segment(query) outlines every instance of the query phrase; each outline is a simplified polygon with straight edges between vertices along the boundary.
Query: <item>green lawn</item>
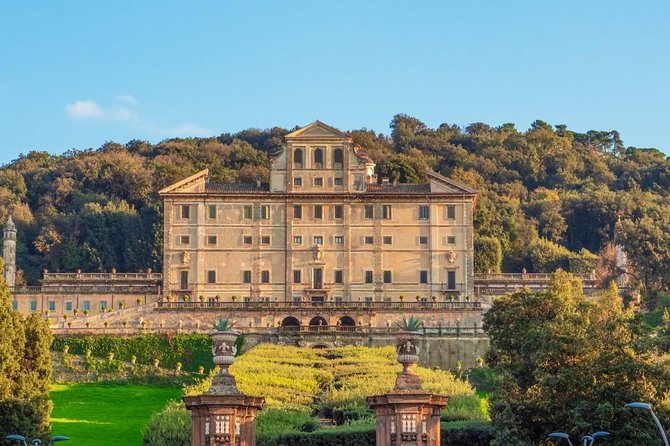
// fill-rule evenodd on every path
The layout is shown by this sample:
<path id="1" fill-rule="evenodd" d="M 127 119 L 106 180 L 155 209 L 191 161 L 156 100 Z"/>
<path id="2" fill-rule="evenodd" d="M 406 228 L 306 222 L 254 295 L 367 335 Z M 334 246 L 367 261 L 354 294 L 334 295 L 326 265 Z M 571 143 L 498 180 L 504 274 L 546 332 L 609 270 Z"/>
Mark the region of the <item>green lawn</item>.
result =
<path id="1" fill-rule="evenodd" d="M 169 399 L 181 399 L 182 392 L 180 388 L 157 387 L 141 385 L 121 385 L 102 383 L 85 383 L 83 384 L 53 384 L 51 390 L 51 398 L 54 404 L 51 421 L 53 435 L 65 435 L 72 439 L 66 444 L 77 445 L 113 446 L 122 445 L 137 446 L 141 445 L 141 430 L 148 421 L 152 413 L 160 411 Z"/>

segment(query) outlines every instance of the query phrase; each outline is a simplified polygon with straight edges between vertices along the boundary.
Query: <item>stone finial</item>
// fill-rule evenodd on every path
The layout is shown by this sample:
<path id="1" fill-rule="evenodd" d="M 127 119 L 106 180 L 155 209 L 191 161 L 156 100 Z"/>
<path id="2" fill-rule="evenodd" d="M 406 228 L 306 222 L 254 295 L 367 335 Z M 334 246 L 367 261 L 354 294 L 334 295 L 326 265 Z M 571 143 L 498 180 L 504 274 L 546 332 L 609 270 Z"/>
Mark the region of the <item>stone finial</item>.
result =
<path id="1" fill-rule="evenodd" d="M 412 368 L 419 362 L 419 353 L 421 348 L 420 343 L 420 333 L 413 331 L 405 331 L 397 337 L 396 342 L 397 361 L 403 366 L 403 370 L 397 375 L 394 391 L 399 392 L 413 392 L 422 390 L 421 382 Z"/>

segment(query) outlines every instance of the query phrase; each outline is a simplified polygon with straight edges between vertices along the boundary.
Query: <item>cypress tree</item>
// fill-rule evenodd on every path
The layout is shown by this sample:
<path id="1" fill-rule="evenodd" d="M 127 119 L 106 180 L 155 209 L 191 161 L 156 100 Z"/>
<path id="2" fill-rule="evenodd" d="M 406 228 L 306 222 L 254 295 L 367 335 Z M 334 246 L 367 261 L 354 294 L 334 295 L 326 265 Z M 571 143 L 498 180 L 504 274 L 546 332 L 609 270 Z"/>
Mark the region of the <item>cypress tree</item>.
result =
<path id="1" fill-rule="evenodd" d="M 51 410 L 51 402 L 49 398 L 49 390 L 52 368 L 50 352 L 51 334 L 47 325 L 40 315 L 34 314 L 24 320 L 19 313 L 12 308 L 9 289 L 4 280 L 0 277 L 0 444 L 5 444 L 5 435 L 18 434 L 31 438 L 43 438 L 49 435 L 49 417 Z M 3 263 L 0 259 L 0 271 Z"/>

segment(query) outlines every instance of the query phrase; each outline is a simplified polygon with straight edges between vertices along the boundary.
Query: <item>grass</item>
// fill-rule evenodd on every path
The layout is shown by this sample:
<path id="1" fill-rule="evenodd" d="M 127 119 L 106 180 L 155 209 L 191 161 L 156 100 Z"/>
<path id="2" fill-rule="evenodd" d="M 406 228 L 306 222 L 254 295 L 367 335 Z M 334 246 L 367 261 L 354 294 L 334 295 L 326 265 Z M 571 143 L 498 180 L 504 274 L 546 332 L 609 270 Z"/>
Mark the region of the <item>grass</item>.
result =
<path id="1" fill-rule="evenodd" d="M 102 446 L 141 445 L 141 431 L 153 413 L 162 410 L 169 399 L 181 399 L 182 389 L 174 387 L 162 387 L 100 383 L 84 383 L 82 384 L 52 384 L 51 396 L 54 406 L 51 418 L 52 431 L 53 435 L 64 435 L 70 437 L 73 444 Z"/>

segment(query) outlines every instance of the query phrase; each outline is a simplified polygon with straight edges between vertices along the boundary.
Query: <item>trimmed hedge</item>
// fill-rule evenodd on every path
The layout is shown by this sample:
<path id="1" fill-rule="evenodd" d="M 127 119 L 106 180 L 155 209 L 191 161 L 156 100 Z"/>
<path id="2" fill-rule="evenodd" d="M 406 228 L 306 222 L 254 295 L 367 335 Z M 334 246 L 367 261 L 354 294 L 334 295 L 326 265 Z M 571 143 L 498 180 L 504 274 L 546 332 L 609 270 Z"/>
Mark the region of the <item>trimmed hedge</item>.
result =
<path id="1" fill-rule="evenodd" d="M 374 426 L 363 425 L 365 426 L 347 426 L 331 429 L 322 429 L 311 433 L 299 432 L 286 433 L 272 436 L 257 436 L 257 446 L 374 446 L 376 441 L 376 434 Z M 462 427 L 456 426 L 443 426 L 441 433 L 441 446 L 488 446 L 493 437 L 492 431 L 489 425 L 480 424 Z"/>
<path id="2" fill-rule="evenodd" d="M 196 372 L 199 366 L 203 366 L 206 372 L 213 368 L 211 348 L 211 338 L 206 334 L 191 333 L 171 335 L 161 334 L 141 334 L 127 337 L 104 335 L 75 335 L 55 336 L 51 347 L 52 351 L 63 351 L 63 346 L 68 345 L 70 354 L 84 355 L 90 348 L 92 356 L 106 358 L 110 352 L 114 352 L 114 359 L 121 361 L 130 362 L 132 355 L 136 356 L 137 363 L 151 365 L 155 359 L 159 359 L 161 367 L 173 369 L 177 362 L 182 362 L 182 370 Z"/>

